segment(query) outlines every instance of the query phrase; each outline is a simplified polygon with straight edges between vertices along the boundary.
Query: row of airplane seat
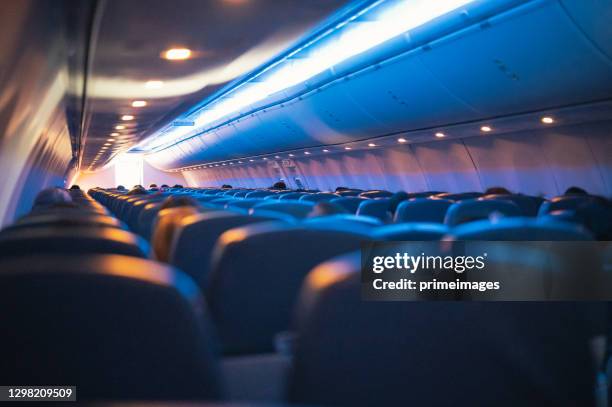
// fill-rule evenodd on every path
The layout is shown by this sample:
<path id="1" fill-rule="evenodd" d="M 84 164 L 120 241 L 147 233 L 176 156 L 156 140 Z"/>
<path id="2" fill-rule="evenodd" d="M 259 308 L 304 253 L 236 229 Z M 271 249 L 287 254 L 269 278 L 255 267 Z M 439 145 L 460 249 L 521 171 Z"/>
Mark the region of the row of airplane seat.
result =
<path id="1" fill-rule="evenodd" d="M 12 333 L 0 354 L 16 368 L 0 382 L 9 384 L 58 382 L 78 384 L 80 400 L 121 399 L 151 400 L 224 399 L 228 386 L 219 361 L 227 358 L 288 352 L 294 362 L 287 377 L 283 401 L 313 405 L 358 406 L 405 404 L 443 406 L 451 397 L 468 405 L 593 405 L 596 374 L 605 367 L 591 357 L 590 340 L 605 333 L 605 306 L 588 303 L 495 303 L 397 302 L 373 304 L 360 302 L 359 249 L 364 241 L 531 240 L 608 240 L 611 232 L 611 208 L 608 199 L 579 193 L 549 199 L 516 194 L 363 191 L 347 188 L 332 192 L 267 189 L 155 187 L 148 189 L 43 190 L 31 212 L 0 232 L 1 304 L 9 311 L 4 328 Z M 498 260 L 508 263 L 521 260 L 518 252 Z M 38 359 L 51 357 L 42 369 Z"/>

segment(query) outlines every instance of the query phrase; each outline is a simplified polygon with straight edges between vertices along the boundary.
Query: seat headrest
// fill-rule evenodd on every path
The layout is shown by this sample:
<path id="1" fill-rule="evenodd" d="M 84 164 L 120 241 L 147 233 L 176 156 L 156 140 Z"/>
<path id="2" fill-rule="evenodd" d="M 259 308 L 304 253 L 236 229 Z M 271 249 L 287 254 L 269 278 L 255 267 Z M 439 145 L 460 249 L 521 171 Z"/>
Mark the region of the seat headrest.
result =
<path id="1" fill-rule="evenodd" d="M 257 204 L 250 209 L 249 213 L 255 215 L 262 211 L 275 211 L 291 215 L 299 219 L 304 218 L 311 212 L 315 202 L 290 201 L 282 200 L 277 201 L 273 200 L 271 201 L 265 200 L 262 202 Z"/>
<path id="2" fill-rule="evenodd" d="M 438 194 L 434 196 L 435 198 L 446 199 L 454 201 L 459 201 L 467 199 L 472 199 L 480 197 L 484 195 L 483 193 L 477 192 L 466 192 L 462 193 L 444 193 Z"/>
<path id="3" fill-rule="evenodd" d="M 329 202 L 342 206 L 345 209 L 351 213 L 356 213 L 361 203 L 367 199 L 354 196 L 344 196 L 342 197 L 333 199 Z"/>
<path id="4" fill-rule="evenodd" d="M 516 217 L 510 218 L 503 218 L 492 221 L 488 220 L 477 221 L 458 226 L 452 229 L 450 234 L 447 238 L 451 240 L 484 240 L 501 241 L 505 240 L 512 241 L 570 241 L 575 240 L 579 241 L 588 240 L 593 240 L 593 236 L 581 225 L 544 219 Z"/>
<path id="5" fill-rule="evenodd" d="M 60 253 L 64 255 L 85 254 L 117 254 L 145 258 L 149 250 L 148 245 L 143 239 L 127 231 L 116 228 L 103 227 L 99 228 L 81 227 L 66 228 L 54 226 L 45 227 L 10 229 L 0 232 L 0 258 L 43 254 Z"/>
<path id="6" fill-rule="evenodd" d="M 477 199 L 486 200 L 490 199 L 497 200 L 507 200 L 515 203 L 521 210 L 524 216 L 537 216 L 539 209 L 541 205 L 545 200 L 541 197 L 518 194 L 489 194 Z"/>
<path id="7" fill-rule="evenodd" d="M 381 198 L 387 198 L 392 196 L 393 194 L 392 192 L 381 190 L 369 190 L 371 191 L 360 192 L 359 197 L 370 199 Z"/>
<path id="8" fill-rule="evenodd" d="M 422 241 L 439 240 L 449 233 L 449 228 L 443 224 L 437 223 L 414 222 L 410 223 L 402 223 L 384 226 L 377 229 L 373 234 L 373 238 L 377 240 L 402 241 Z"/>
<path id="9" fill-rule="evenodd" d="M 379 219 L 369 216 L 359 216 L 347 214 L 336 214 L 334 215 L 320 216 L 306 219 L 302 221 L 301 225 L 309 228 L 321 230 L 333 230 L 344 231 L 368 235 L 383 224 Z"/>
<path id="10" fill-rule="evenodd" d="M 68 214 L 63 212 L 58 213 L 51 213 L 27 215 L 16 221 L 10 228 L 35 227 L 52 226 L 54 225 L 64 227 L 82 226 L 105 227 L 113 227 L 122 229 L 126 229 L 125 224 L 115 218 L 109 216 L 89 213 L 90 212 L 77 212 Z"/>
<path id="11" fill-rule="evenodd" d="M 330 201 L 334 199 L 339 198 L 339 195 L 332 193 L 316 193 L 314 194 L 309 194 L 301 196 L 298 200 L 302 201 L 319 202 Z"/>
<path id="12" fill-rule="evenodd" d="M 207 295 L 212 317 L 216 324 L 225 353 L 259 353 L 273 350 L 274 336 L 288 328 L 296 295 L 304 277 L 310 269 L 320 262 L 337 255 L 358 249 L 367 236 L 360 233 L 334 230 L 320 230 L 298 225 L 294 226 L 284 224 L 262 223 L 228 231 L 220 237 L 214 252 Z"/>
<path id="13" fill-rule="evenodd" d="M 69 383 L 77 386 L 79 400 L 159 400 L 219 398 L 221 394 L 217 358 L 203 299 L 193 281 L 181 272 L 156 262 L 132 257 L 112 255 L 64 256 L 53 255 L 0 260 L 0 308 L 12 310 L 2 318 L 4 328 L 10 330 L 11 335 L 4 338 L 0 356 L 12 368 L 0 370 L 0 380 L 4 383 Z"/>
<path id="14" fill-rule="evenodd" d="M 453 203 L 451 200 L 444 199 L 414 198 L 409 200 L 400 202 L 396 210 L 394 220 L 395 223 L 410 222 L 420 222 L 443 223 L 448 209 Z"/>
<path id="15" fill-rule="evenodd" d="M 360 203 L 356 213 L 357 215 L 370 216 L 377 218 L 384 222 L 390 221 L 391 216 L 388 210 L 390 205 L 390 198 L 378 198 L 376 199 L 368 199 Z"/>
<path id="16" fill-rule="evenodd" d="M 508 217 L 517 216 L 521 216 L 522 212 L 516 204 L 510 201 L 500 200 L 486 200 L 471 199 L 459 201 L 453 204 L 448 208 L 444 221 L 444 223 L 450 226 L 455 226 L 460 224 L 478 220 L 487 219 L 491 216 L 497 214 Z"/>

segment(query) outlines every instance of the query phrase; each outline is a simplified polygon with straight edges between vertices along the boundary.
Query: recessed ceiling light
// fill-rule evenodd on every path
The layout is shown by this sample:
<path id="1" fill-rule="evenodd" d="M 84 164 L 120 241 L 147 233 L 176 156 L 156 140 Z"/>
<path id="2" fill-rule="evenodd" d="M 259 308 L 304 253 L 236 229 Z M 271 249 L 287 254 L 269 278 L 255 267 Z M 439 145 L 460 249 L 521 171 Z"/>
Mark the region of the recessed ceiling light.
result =
<path id="1" fill-rule="evenodd" d="M 554 119 L 551 117 L 542 117 L 541 120 L 542 123 L 546 124 L 550 124 L 554 123 Z"/>
<path id="2" fill-rule="evenodd" d="M 126 128 L 124 125 L 118 125 L 114 127 L 116 128 L 114 129 L 118 130 L 122 130 Z"/>
<path id="3" fill-rule="evenodd" d="M 408 141 L 404 138 L 399 138 L 396 140 L 400 143 L 405 143 Z"/>
<path id="4" fill-rule="evenodd" d="M 131 103 L 132 108 L 133 107 L 137 107 L 135 108 L 142 107 L 143 107 L 147 105 L 147 102 L 143 100 L 136 100 Z"/>
<path id="5" fill-rule="evenodd" d="M 492 130 L 493 129 L 489 126 L 483 126 L 479 129 L 483 132 L 491 132 Z"/>
<path id="6" fill-rule="evenodd" d="M 120 133 L 116 132 L 114 132 L 109 135 L 115 137 L 120 135 Z"/>
<path id="7" fill-rule="evenodd" d="M 310 152 L 306 151 L 303 153 L 306 155 L 310 155 Z"/>
<path id="8" fill-rule="evenodd" d="M 439 138 L 443 138 L 447 136 L 444 133 L 440 132 L 436 132 L 435 135 L 435 137 Z"/>
<path id="9" fill-rule="evenodd" d="M 125 121 L 129 121 L 134 119 L 134 116 L 132 115 L 123 115 L 122 117 L 121 115 L 121 120 Z"/>
<path id="10" fill-rule="evenodd" d="M 275 156 L 275 159 L 280 159 L 280 156 L 276 155 L 278 156 Z"/>
<path id="11" fill-rule="evenodd" d="M 145 88 L 150 89 L 157 89 L 162 88 L 164 84 L 162 81 L 156 80 L 150 80 L 145 83 Z"/>
<path id="12" fill-rule="evenodd" d="M 267 160 L 269 158 L 264 157 L 263 160 Z"/>
<path id="13" fill-rule="evenodd" d="M 346 146 L 348 147 L 344 147 L 345 150 L 350 150 L 353 148 Z"/>
<path id="14" fill-rule="evenodd" d="M 184 48 L 172 48 L 162 52 L 161 57 L 168 60 L 183 60 L 188 59 L 192 56 L 192 52 L 190 49 Z"/>
<path id="15" fill-rule="evenodd" d="M 371 147 L 375 147 L 378 146 L 374 143 L 369 143 L 368 146 Z"/>
<path id="16" fill-rule="evenodd" d="M 108 142 L 115 142 L 115 139 L 111 138 L 107 139 Z"/>
<path id="17" fill-rule="evenodd" d="M 328 152 L 330 151 L 327 149 L 323 149 L 322 151 L 327 153 Z"/>
<path id="18" fill-rule="evenodd" d="M 294 157 L 294 154 L 289 154 L 289 157 Z"/>
<path id="19" fill-rule="evenodd" d="M 254 160 L 252 159 L 250 159 L 249 162 L 254 162 Z"/>

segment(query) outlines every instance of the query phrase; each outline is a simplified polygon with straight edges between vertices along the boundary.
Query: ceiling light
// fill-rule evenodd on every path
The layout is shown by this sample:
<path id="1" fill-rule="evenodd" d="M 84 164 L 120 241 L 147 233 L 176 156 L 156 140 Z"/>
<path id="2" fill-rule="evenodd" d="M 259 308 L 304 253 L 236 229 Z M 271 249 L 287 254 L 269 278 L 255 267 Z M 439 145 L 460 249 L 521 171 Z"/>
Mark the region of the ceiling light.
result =
<path id="1" fill-rule="evenodd" d="M 114 132 L 109 135 L 115 137 L 120 135 L 120 133 L 116 132 Z"/>
<path id="2" fill-rule="evenodd" d="M 326 149 L 321 150 L 326 153 L 329 152 L 329 151 L 330 150 Z"/>
<path id="3" fill-rule="evenodd" d="M 546 124 L 550 124 L 554 123 L 554 119 L 551 117 L 542 117 L 541 120 L 542 123 Z"/>
<path id="4" fill-rule="evenodd" d="M 163 82 L 158 80 L 150 80 L 145 83 L 145 88 L 150 89 L 158 89 L 163 87 Z"/>
<path id="5" fill-rule="evenodd" d="M 118 130 L 122 130 L 126 128 L 124 125 L 118 125 L 114 127 L 116 128 L 114 129 Z"/>
<path id="6" fill-rule="evenodd" d="M 131 106 L 136 108 L 141 107 L 143 107 L 147 105 L 147 102 L 143 100 L 136 100 L 131 103 Z"/>
<path id="7" fill-rule="evenodd" d="M 294 154 L 289 154 L 289 157 L 294 157 Z"/>
<path id="8" fill-rule="evenodd" d="M 122 117 L 121 115 L 121 120 L 125 121 L 129 121 L 134 119 L 134 116 L 132 115 L 123 115 Z"/>
<path id="9" fill-rule="evenodd" d="M 344 147 L 345 150 L 350 150 L 353 148 L 346 146 L 348 147 Z"/>
<path id="10" fill-rule="evenodd" d="M 306 155 L 310 155 L 311 153 L 307 151 L 305 151 L 304 154 Z"/>
<path id="11" fill-rule="evenodd" d="M 400 143 L 405 143 L 408 141 L 404 138 L 399 138 L 396 140 Z"/>
<path id="12" fill-rule="evenodd" d="M 172 48 L 162 52 L 161 57 L 168 60 L 183 60 L 188 59 L 192 56 L 192 52 L 190 49 L 184 48 Z"/>
<path id="13" fill-rule="evenodd" d="M 445 134 L 441 132 L 437 132 L 436 134 L 435 132 L 435 137 L 439 138 L 443 138 L 447 136 Z"/>
<path id="14" fill-rule="evenodd" d="M 374 143 L 369 143 L 368 146 L 371 147 L 375 147 L 378 146 Z"/>
<path id="15" fill-rule="evenodd" d="M 275 159 L 280 159 L 280 156 L 276 155 L 278 156 L 275 156 Z"/>
<path id="16" fill-rule="evenodd" d="M 483 126 L 479 129 L 483 132 L 491 132 L 492 130 L 493 129 L 489 126 Z"/>
<path id="17" fill-rule="evenodd" d="M 269 158 L 264 157 L 263 160 L 267 160 Z"/>
<path id="18" fill-rule="evenodd" d="M 254 160 L 252 159 L 250 159 L 249 162 L 254 162 Z"/>

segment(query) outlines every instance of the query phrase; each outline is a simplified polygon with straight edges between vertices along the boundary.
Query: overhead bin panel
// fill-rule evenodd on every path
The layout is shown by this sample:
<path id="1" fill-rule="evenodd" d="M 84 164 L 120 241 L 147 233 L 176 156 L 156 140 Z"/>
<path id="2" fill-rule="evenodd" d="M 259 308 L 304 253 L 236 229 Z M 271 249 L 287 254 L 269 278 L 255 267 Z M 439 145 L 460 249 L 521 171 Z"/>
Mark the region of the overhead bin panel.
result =
<path id="1" fill-rule="evenodd" d="M 472 28 L 466 33 L 457 34 L 457 38 L 447 38 L 431 45 L 431 51 L 422 53 L 420 57 L 424 64 L 447 89 L 462 100 L 487 116 L 496 116 L 551 107 L 581 103 L 608 98 L 612 95 L 612 66 L 592 45 L 575 25 L 558 2 L 545 1 L 532 3 Z"/>

